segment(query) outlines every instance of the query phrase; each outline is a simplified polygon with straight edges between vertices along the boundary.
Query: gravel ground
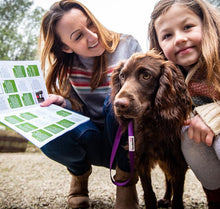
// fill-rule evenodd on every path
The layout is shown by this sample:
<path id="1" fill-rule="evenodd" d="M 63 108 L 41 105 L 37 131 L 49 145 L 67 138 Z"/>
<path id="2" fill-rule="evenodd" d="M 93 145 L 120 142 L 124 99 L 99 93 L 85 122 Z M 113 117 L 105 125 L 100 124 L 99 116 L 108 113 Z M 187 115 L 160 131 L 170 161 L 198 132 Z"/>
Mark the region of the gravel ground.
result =
<path id="1" fill-rule="evenodd" d="M 0 153 L 0 209 L 42 209 L 68 209 L 66 202 L 70 181 L 70 176 L 67 170 L 61 165 L 49 159 L 37 149 L 29 147 L 25 153 Z M 115 201 L 115 185 L 112 184 L 109 174 L 109 170 L 105 168 L 93 166 L 93 171 L 89 181 L 89 188 L 91 203 L 91 209 L 112 209 Z M 201 185 L 195 177 L 191 170 L 188 170 L 186 177 L 184 196 L 183 196 L 185 208 L 190 209 L 194 208 L 203 209 L 207 208 L 206 198 L 201 186 Z M 152 171 L 152 182 L 157 198 L 162 198 L 164 191 L 164 175 L 158 167 Z M 143 193 L 139 180 L 137 188 L 141 208 L 144 208 Z"/>

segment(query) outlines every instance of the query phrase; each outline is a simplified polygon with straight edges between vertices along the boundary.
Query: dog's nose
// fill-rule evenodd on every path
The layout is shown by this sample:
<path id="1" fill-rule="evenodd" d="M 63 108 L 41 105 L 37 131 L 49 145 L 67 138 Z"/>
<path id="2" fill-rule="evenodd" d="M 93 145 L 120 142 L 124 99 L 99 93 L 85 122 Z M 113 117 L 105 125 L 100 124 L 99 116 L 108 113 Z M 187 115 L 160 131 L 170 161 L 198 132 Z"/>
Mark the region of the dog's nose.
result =
<path id="1" fill-rule="evenodd" d="M 114 101 L 114 106 L 119 110 L 124 111 L 128 109 L 129 104 L 129 100 L 126 98 L 119 98 Z"/>

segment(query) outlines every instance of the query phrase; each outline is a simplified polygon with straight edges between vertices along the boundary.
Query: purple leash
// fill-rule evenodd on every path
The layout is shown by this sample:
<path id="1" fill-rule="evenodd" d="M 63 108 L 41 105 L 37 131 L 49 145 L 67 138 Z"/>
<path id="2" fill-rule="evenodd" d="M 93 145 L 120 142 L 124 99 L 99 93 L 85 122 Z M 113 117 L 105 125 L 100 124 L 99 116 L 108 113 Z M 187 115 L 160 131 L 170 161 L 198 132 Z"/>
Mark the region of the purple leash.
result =
<path id="1" fill-rule="evenodd" d="M 135 146 L 133 130 L 133 125 L 131 120 L 128 125 L 128 138 L 129 150 L 130 168 L 130 177 L 127 181 L 123 182 L 120 182 L 120 183 L 113 180 L 111 173 L 111 171 L 114 159 L 120 142 L 122 129 L 120 125 L 117 131 L 113 147 L 110 160 L 110 176 L 113 183 L 118 186 L 125 186 L 131 179 L 133 175 L 134 171 L 134 156 Z"/>

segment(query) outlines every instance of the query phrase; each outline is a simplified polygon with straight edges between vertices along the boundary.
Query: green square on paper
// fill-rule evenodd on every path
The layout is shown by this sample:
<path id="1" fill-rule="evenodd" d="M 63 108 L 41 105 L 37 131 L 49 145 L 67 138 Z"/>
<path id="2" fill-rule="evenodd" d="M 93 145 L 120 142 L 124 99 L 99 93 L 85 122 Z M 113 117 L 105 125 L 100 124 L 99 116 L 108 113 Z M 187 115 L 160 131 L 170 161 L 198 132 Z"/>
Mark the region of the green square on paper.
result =
<path id="1" fill-rule="evenodd" d="M 64 110 L 61 110 L 56 112 L 58 116 L 59 115 L 65 117 L 73 114 Z"/>
<path id="2" fill-rule="evenodd" d="M 39 127 L 34 126 L 34 125 L 27 122 L 23 123 L 15 126 L 18 128 L 24 131 L 25 132 L 29 132 L 34 130 L 38 128 Z"/>
<path id="3" fill-rule="evenodd" d="M 27 120 L 31 120 L 32 119 L 37 118 L 39 117 L 29 112 L 24 112 L 26 113 L 21 113 L 20 116 L 21 117 Z"/>
<path id="4" fill-rule="evenodd" d="M 24 66 L 20 65 L 22 66 L 16 66 L 18 65 L 14 66 L 13 71 L 15 77 L 18 78 L 26 77 L 26 72 Z"/>
<path id="5" fill-rule="evenodd" d="M 75 124 L 75 123 L 66 119 L 64 119 L 58 122 L 57 123 L 62 126 L 66 128 L 68 128 Z"/>
<path id="6" fill-rule="evenodd" d="M 12 116 L 6 116 L 4 119 L 8 122 L 12 124 L 16 124 L 24 121 L 24 120 L 15 115 L 10 115 Z"/>
<path id="7" fill-rule="evenodd" d="M 35 105 L 34 100 L 31 93 L 24 93 L 22 96 L 22 100 L 25 106 L 27 106 L 34 105 L 34 103 Z"/>
<path id="8" fill-rule="evenodd" d="M 55 124 L 52 124 L 44 128 L 45 129 L 50 132 L 54 134 L 56 134 L 64 130 L 65 129 Z"/>
<path id="9" fill-rule="evenodd" d="M 37 65 L 28 65 L 27 69 L 27 73 L 29 77 L 33 77 L 38 76 L 40 75 Z"/>
<path id="10" fill-rule="evenodd" d="M 36 140 L 40 142 L 44 141 L 52 136 L 53 135 L 49 133 L 44 130 L 40 129 L 32 132 L 32 137 L 36 139 Z"/>
<path id="11" fill-rule="evenodd" d="M 11 108 L 13 109 L 18 108 L 23 106 L 22 102 L 19 95 L 17 94 L 13 94 L 15 95 L 9 95 L 8 100 L 8 102 Z"/>
<path id="12" fill-rule="evenodd" d="M 3 86 L 5 93 L 14 93 L 18 92 L 16 85 L 14 80 L 4 80 L 3 85 Z"/>

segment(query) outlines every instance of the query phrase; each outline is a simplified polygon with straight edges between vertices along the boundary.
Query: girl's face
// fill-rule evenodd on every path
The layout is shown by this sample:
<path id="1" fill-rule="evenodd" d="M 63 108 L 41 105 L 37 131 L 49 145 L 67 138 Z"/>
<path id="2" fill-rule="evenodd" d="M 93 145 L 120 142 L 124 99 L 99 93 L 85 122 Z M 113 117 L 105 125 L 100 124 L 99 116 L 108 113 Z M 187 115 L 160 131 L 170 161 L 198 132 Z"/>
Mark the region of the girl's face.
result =
<path id="1" fill-rule="evenodd" d="M 69 11 L 63 15 L 63 16 L 58 22 L 56 27 L 56 31 L 61 40 L 65 45 L 62 50 L 63 51 L 67 53 L 71 53 L 73 52 L 83 57 L 93 57 L 102 55 L 105 50 L 102 46 L 99 39 L 97 32 L 97 29 L 93 24 L 89 18 L 85 16 L 83 12 L 78 9 L 74 8 Z"/>
<path id="2" fill-rule="evenodd" d="M 178 4 L 174 4 L 168 11 L 157 18 L 155 22 L 155 27 L 158 40 L 160 46 L 163 52 L 167 59 L 172 61 L 177 64 L 187 69 L 193 64 L 197 62 L 201 54 L 202 29 L 202 20 L 195 13 L 185 6 Z"/>

